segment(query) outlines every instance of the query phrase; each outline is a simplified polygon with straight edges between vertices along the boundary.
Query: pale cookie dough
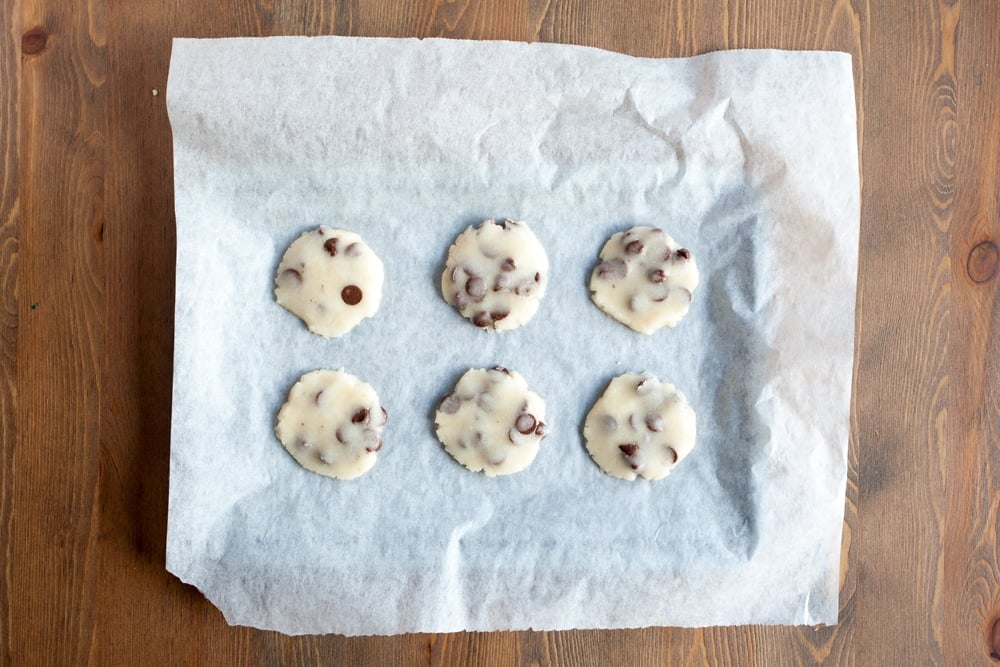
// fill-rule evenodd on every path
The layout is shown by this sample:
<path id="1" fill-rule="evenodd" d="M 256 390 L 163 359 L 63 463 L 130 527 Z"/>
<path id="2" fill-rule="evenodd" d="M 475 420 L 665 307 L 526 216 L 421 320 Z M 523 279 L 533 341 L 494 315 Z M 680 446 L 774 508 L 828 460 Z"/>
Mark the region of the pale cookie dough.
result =
<path id="1" fill-rule="evenodd" d="M 590 282 L 592 299 L 604 312 L 637 332 L 650 334 L 665 326 L 672 327 L 687 313 L 693 292 L 699 282 L 699 274 L 694 258 L 688 249 L 683 248 L 661 229 L 641 226 L 612 235 L 601 250 L 599 263 L 593 271 Z"/>
<path id="2" fill-rule="evenodd" d="M 487 219 L 476 228 L 469 227 L 457 237 L 450 249 L 441 282 L 444 299 L 478 327 L 500 331 L 515 329 L 530 320 L 537 310 L 547 285 L 549 264 L 544 248 L 525 223 L 509 220 L 498 223 Z"/>
<path id="3" fill-rule="evenodd" d="M 669 383 L 662 383 L 650 373 L 637 374 L 629 373 L 612 379 L 604 393 L 588 413 L 584 427 L 584 436 L 588 452 L 601 469 L 608 474 L 626 480 L 635 480 L 638 475 L 650 480 L 662 479 L 683 459 L 690 453 L 695 443 L 696 429 L 696 418 L 684 395 Z"/>
<path id="4" fill-rule="evenodd" d="M 317 370 L 303 375 L 291 389 L 287 400 L 278 413 L 276 431 L 277 437 L 292 456 L 306 469 L 330 477 L 347 480 L 362 475 L 374 466 L 382 443 L 381 433 L 387 420 L 387 414 L 372 387 L 342 370 Z"/>
<path id="5" fill-rule="evenodd" d="M 467 468 L 475 472 L 482 471 L 489 477 L 517 473 L 531 464 L 538 452 L 540 442 L 546 436 L 545 404 L 539 396 L 528 389 L 526 382 L 520 374 L 499 366 L 489 370 L 471 369 L 464 374 L 451 393 L 444 398 L 435 416 L 437 437 L 451 456 Z"/>
<path id="6" fill-rule="evenodd" d="M 340 337 L 363 320 L 375 314 L 381 301 L 384 271 L 382 262 L 356 233 L 321 226 L 315 230 L 304 233 L 289 246 L 277 270 L 275 294 L 278 303 L 302 319 L 310 331 L 325 337 Z"/>

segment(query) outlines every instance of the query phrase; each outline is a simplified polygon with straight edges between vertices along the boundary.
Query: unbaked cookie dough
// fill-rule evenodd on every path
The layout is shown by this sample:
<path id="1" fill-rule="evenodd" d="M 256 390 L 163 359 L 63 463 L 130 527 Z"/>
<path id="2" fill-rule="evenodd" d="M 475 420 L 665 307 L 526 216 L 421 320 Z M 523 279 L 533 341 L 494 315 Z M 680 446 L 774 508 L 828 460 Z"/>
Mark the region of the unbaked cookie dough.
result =
<path id="1" fill-rule="evenodd" d="M 375 314 L 381 301 L 384 271 L 382 262 L 356 233 L 321 226 L 315 230 L 304 233 L 288 247 L 278 268 L 276 279 L 275 297 L 278 303 L 302 319 L 310 331 L 325 337 L 341 337 L 363 320 Z"/>
<path id="2" fill-rule="evenodd" d="M 699 274 L 694 258 L 688 249 L 683 248 L 661 229 L 640 226 L 611 236 L 600 252 L 601 261 L 593 270 L 590 282 L 592 299 L 604 312 L 637 332 L 650 334 L 665 326 L 672 327 L 687 313 L 693 292 L 699 282 Z"/>
<path id="3" fill-rule="evenodd" d="M 508 220 L 498 223 L 487 219 L 476 228 L 469 227 L 457 237 L 450 249 L 441 282 L 444 299 L 478 327 L 499 331 L 515 329 L 530 320 L 537 310 L 546 288 L 549 265 L 544 248 L 525 223 Z"/>
<path id="4" fill-rule="evenodd" d="M 545 404 L 539 396 L 528 389 L 526 382 L 520 374 L 499 366 L 488 370 L 472 369 L 464 374 L 451 393 L 444 398 L 435 416 L 437 437 L 451 456 L 471 471 L 482 471 L 489 477 L 517 473 L 530 465 L 537 455 L 540 442 L 546 436 Z"/>
<path id="5" fill-rule="evenodd" d="M 597 400 L 587 416 L 584 427 L 584 436 L 588 452 L 600 468 L 609 475 L 627 480 L 635 480 L 638 475 L 650 480 L 662 479 L 683 459 L 690 453 L 695 443 L 696 429 L 696 418 L 684 395 L 669 383 L 662 383 L 650 373 L 628 373 L 612 379 L 601 398 Z"/>
<path id="6" fill-rule="evenodd" d="M 344 480 L 356 478 L 371 469 L 382 446 L 381 434 L 388 416 L 372 387 L 342 370 L 317 370 L 303 375 L 291 389 L 287 400 L 278 413 L 276 431 L 277 437 L 298 463 L 308 470 L 327 476 Z"/>

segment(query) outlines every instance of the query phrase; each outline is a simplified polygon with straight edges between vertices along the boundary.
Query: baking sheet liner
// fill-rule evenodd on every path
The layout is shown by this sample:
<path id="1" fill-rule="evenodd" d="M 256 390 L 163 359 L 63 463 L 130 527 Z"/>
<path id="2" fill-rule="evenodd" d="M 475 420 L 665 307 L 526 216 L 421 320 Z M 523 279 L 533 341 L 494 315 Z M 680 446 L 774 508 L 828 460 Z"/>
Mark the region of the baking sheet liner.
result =
<path id="1" fill-rule="evenodd" d="M 730 51 L 683 59 L 643 59 L 577 46 L 447 39 L 283 38 L 174 41 L 167 100 L 174 141 L 177 237 L 175 351 L 167 568 L 205 593 L 230 622 L 291 633 L 381 634 L 473 630 L 836 623 L 839 563 L 846 474 L 859 222 L 859 192 L 854 91 L 850 55 L 826 52 Z M 665 481 L 628 483 L 602 474 L 585 452 L 581 430 L 587 410 L 615 374 L 647 370 L 680 387 L 699 414 L 696 450 Z M 552 280 L 537 316 L 517 331 L 492 334 L 474 328 L 443 301 L 438 284 L 449 244 L 461 230 L 490 216 L 526 220 L 549 253 Z M 546 402 L 550 430 L 533 465 L 518 475 L 493 480 L 464 470 L 448 456 L 434 438 L 433 410 L 464 370 L 498 364 L 517 369 Z M 298 376 L 316 368 L 343 368 L 372 384 L 391 413 L 378 463 L 366 476 L 347 483 L 300 469 L 274 436 L 275 415 Z M 286 245 L 319 223 L 359 232 L 386 264 L 385 293 L 378 314 L 338 340 L 315 336 L 272 299 L 274 273 Z M 607 236 L 636 224 L 660 226 L 695 253 L 703 277 L 688 316 L 674 329 L 643 337 L 604 315 L 589 300 L 587 280 Z"/>

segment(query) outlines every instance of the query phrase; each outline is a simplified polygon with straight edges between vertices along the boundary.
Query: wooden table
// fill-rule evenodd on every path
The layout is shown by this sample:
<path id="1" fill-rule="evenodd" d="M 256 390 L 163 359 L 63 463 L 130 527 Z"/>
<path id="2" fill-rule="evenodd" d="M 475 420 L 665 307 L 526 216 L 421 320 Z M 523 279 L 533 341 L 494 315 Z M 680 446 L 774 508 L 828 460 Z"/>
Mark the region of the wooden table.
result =
<path id="1" fill-rule="evenodd" d="M 1000 279 L 997 275 L 1000 213 L 1000 3 L 988 1 L 886 2 L 756 0 L 589 2 L 585 0 L 455 2 L 370 0 L 366 2 L 15 0 L 0 3 L 0 145 L 0 440 L 0 664 L 473 664 L 632 664 L 779 665 L 817 662 L 854 665 L 991 664 L 990 651 L 1000 652 L 1000 539 Z M 840 625 L 824 628 L 760 627 L 425 635 L 380 638 L 290 637 L 227 625 L 216 608 L 164 570 L 171 400 L 175 230 L 173 220 L 171 138 L 164 98 L 172 36 L 259 36 L 279 34 L 451 37 L 577 43 L 643 56 L 683 56 L 730 48 L 835 49 L 854 55 L 863 185 L 856 353 Z"/>

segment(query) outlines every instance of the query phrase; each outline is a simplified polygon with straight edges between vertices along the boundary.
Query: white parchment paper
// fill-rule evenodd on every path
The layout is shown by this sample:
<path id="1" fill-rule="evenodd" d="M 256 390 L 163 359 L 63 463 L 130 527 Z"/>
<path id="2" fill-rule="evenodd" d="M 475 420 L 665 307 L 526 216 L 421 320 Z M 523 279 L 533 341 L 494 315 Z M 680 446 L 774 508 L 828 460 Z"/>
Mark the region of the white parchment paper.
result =
<path id="1" fill-rule="evenodd" d="M 687 59 L 640 59 L 583 47 L 544 44 L 325 37 L 174 41 L 167 93 L 174 140 L 177 235 L 175 358 L 167 568 L 202 591 L 234 623 L 295 633 L 387 634 L 414 631 L 836 623 L 853 349 L 859 198 L 854 91 L 850 56 L 835 52 L 726 51 Z M 666 481 L 628 483 L 606 476 L 589 460 L 580 433 L 587 410 L 615 374 L 646 369 L 682 388 L 697 411 L 699 434 L 695 451 Z M 439 278 L 449 243 L 468 225 L 495 216 L 526 220 L 549 252 L 552 282 L 536 317 L 520 330 L 491 335 L 462 320 L 440 297 Z M 519 370 L 546 402 L 551 432 L 532 467 L 509 478 L 489 479 L 456 465 L 435 440 L 432 413 L 465 369 L 497 364 Z M 390 411 L 384 446 L 374 470 L 356 481 L 338 482 L 301 469 L 273 436 L 276 412 L 299 375 L 316 368 L 343 368 L 372 384 Z M 379 313 L 339 340 L 322 340 L 273 301 L 273 274 L 288 242 L 320 223 L 360 232 L 386 264 L 386 289 Z M 695 253 L 703 276 L 690 313 L 676 328 L 642 337 L 604 315 L 590 302 L 586 282 L 607 236 L 635 224 L 661 226 Z"/>

